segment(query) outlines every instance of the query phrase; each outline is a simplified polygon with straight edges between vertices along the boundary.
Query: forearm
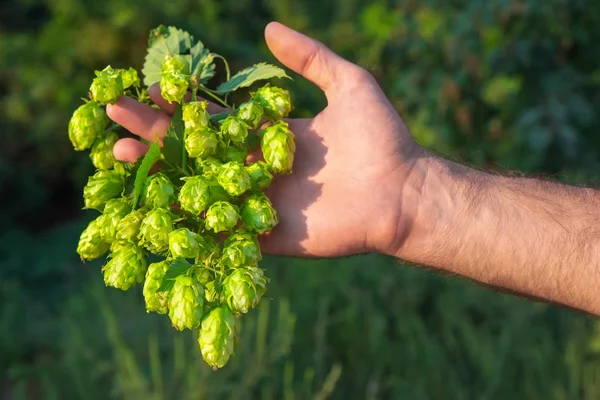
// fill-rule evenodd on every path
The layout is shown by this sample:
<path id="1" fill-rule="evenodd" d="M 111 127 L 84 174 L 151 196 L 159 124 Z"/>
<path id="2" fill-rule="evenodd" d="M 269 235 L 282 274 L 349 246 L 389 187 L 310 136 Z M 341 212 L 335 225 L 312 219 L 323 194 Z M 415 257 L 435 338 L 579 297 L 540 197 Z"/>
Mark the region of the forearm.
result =
<path id="1" fill-rule="evenodd" d="M 600 315 L 600 191 L 531 179 L 505 177 L 481 172 L 431 156 L 417 163 L 414 170 L 415 182 L 422 182 L 408 189 L 407 196 L 412 196 L 415 219 L 412 229 L 396 255 L 410 261 L 431 266 L 469 277 L 487 284 L 550 300 Z"/>

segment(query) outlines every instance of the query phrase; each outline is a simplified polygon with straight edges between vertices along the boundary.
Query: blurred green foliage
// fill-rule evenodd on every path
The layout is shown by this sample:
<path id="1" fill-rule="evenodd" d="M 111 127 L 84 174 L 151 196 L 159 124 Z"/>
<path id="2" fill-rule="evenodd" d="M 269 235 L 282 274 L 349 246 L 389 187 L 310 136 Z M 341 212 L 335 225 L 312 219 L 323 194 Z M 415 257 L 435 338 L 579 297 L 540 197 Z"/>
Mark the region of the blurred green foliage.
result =
<path id="1" fill-rule="evenodd" d="M 235 70 L 259 61 L 274 61 L 264 45 L 262 31 L 267 22 L 276 19 L 323 41 L 335 51 L 372 71 L 421 144 L 447 156 L 486 168 L 541 173 L 572 182 L 599 182 L 600 120 L 600 3 L 583 0 L 431 0 L 427 1 L 341 0 L 184 0 L 167 2 L 155 0 L 10 0 L 0 3 L 0 106 L 1 114 L 0 183 L 0 399 L 111 398 L 145 399 L 260 398 L 294 399 L 311 398 L 593 399 L 600 398 L 600 325 L 581 314 L 496 293 L 460 279 L 441 276 L 376 255 L 317 261 L 270 258 L 264 263 L 272 280 L 268 300 L 243 323 L 238 352 L 226 369 L 215 373 L 202 363 L 193 335 L 173 331 L 163 317 L 145 314 L 140 290 L 126 293 L 103 288 L 99 263 L 81 264 L 75 253 L 77 238 L 89 215 L 81 211 L 81 190 L 92 168 L 86 154 L 73 152 L 66 135 L 69 117 L 88 89 L 94 70 L 105 66 L 142 68 L 148 30 L 162 23 L 186 29 L 232 61 Z M 285 84 L 292 91 L 297 116 L 311 116 L 325 104 L 322 93 L 296 74 L 294 82 Z"/>

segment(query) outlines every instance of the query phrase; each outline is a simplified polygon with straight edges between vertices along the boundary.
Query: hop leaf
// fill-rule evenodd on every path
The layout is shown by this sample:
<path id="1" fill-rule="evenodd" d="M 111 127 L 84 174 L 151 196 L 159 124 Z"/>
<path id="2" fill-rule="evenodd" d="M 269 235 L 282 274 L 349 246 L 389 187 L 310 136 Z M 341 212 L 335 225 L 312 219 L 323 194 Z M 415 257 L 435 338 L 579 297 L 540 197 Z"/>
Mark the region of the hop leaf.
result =
<path id="1" fill-rule="evenodd" d="M 142 193 L 142 204 L 155 208 L 168 207 L 172 205 L 176 200 L 175 189 L 168 177 L 162 173 L 158 173 L 147 177 L 146 184 Z"/>
<path id="2" fill-rule="evenodd" d="M 168 305 L 170 318 L 174 327 L 179 330 L 190 329 L 196 329 L 200 324 L 203 313 L 204 299 L 204 288 L 190 277 L 184 275 L 180 275 L 176 279 L 170 294 Z"/>
<path id="3" fill-rule="evenodd" d="M 147 213 L 146 217 L 142 220 L 138 237 L 140 240 L 140 245 L 144 246 L 149 251 L 156 254 L 160 254 L 166 251 L 169 245 L 169 234 L 173 229 L 173 215 L 168 208 L 158 208 L 152 210 Z"/>
<path id="4" fill-rule="evenodd" d="M 223 165 L 219 174 L 217 180 L 221 187 L 229 194 L 233 196 L 239 196 L 251 188 L 251 182 L 250 177 L 243 164 L 238 162 L 230 162 Z"/>
<path id="5" fill-rule="evenodd" d="M 256 129 L 260 124 L 264 111 L 262 107 L 258 102 L 254 101 L 249 101 L 240 105 L 236 112 L 237 117 L 244 122 L 249 125 L 252 129 Z"/>
<path id="6" fill-rule="evenodd" d="M 209 116 L 206 110 L 208 102 L 204 101 L 194 101 L 187 103 L 182 104 L 182 118 L 184 122 L 185 129 L 190 132 L 199 130 L 203 130 L 209 127 Z"/>
<path id="7" fill-rule="evenodd" d="M 190 72 L 190 67 L 184 57 L 179 55 L 173 56 L 167 55 L 164 59 L 161 68 L 161 75 L 160 86 L 162 97 L 170 103 L 175 102 L 183 103 L 184 96 L 187 92 L 189 86 Z"/>
<path id="8" fill-rule="evenodd" d="M 117 228 L 118 224 L 124 217 L 130 213 L 131 209 L 129 201 L 124 198 L 115 198 L 117 199 L 112 199 L 107 202 L 104 208 L 103 213 L 98 219 L 101 227 L 101 233 L 102 239 L 108 243 L 111 243 L 116 240 Z"/>
<path id="9" fill-rule="evenodd" d="M 82 151 L 90 148 L 96 140 L 103 135 L 109 121 L 103 108 L 101 108 L 97 102 L 88 102 L 75 110 L 69 123 L 68 132 L 70 140 L 76 151 Z"/>
<path id="10" fill-rule="evenodd" d="M 163 292 L 158 292 L 165 274 L 169 266 L 168 261 L 161 261 L 161 262 L 149 264 L 143 288 L 143 294 L 145 301 L 147 312 L 156 312 L 160 314 L 166 314 L 168 302 L 167 294 Z"/>
<path id="11" fill-rule="evenodd" d="M 210 206 L 206 214 L 206 228 L 216 233 L 232 229 L 237 223 L 240 217 L 240 216 L 235 206 L 225 201 L 218 201 Z"/>
<path id="12" fill-rule="evenodd" d="M 90 154 L 90 159 L 95 167 L 100 170 L 107 170 L 113 168 L 116 162 L 113 152 L 113 148 L 119 137 L 116 133 L 110 132 L 105 136 L 97 140 L 92 147 Z"/>
<path id="13" fill-rule="evenodd" d="M 259 103 L 263 107 L 265 115 L 273 120 L 277 120 L 287 117 L 292 108 L 289 92 L 283 89 L 277 87 L 273 87 L 267 84 L 251 94 L 253 100 Z"/>
<path id="14" fill-rule="evenodd" d="M 81 234 L 77 248 L 77 252 L 80 256 L 82 260 L 93 260 L 103 255 L 109 248 L 110 244 L 102 240 L 101 230 L 101 226 L 99 221 L 96 219 L 89 223 L 85 230 Z"/>
<path id="15" fill-rule="evenodd" d="M 114 70 L 110 65 L 101 71 L 95 71 L 96 78 L 94 79 L 90 88 L 91 97 L 95 101 L 101 104 L 114 104 L 124 93 L 125 86 L 123 80 L 122 71 L 118 70 Z"/>
<path id="16" fill-rule="evenodd" d="M 223 283 L 225 299 L 230 309 L 235 313 L 247 313 L 249 309 L 253 308 L 257 306 L 262 296 L 266 290 L 267 281 L 262 270 L 256 267 L 246 267 L 235 269 L 232 274 L 227 277 Z"/>
<path id="17" fill-rule="evenodd" d="M 258 161 L 253 163 L 246 167 L 246 169 L 250 177 L 252 190 L 255 191 L 261 191 L 269 187 L 273 180 L 273 176 L 269 170 L 267 164 L 263 161 Z"/>
<path id="18" fill-rule="evenodd" d="M 105 285 L 126 291 L 134 285 L 143 281 L 146 270 L 146 261 L 142 249 L 132 244 L 129 243 L 120 245 L 119 249 L 112 253 L 109 260 L 103 269 Z"/>
<path id="19" fill-rule="evenodd" d="M 233 315 L 227 306 L 220 306 L 210 311 L 203 319 L 198 340 L 202 355 L 205 361 L 215 369 L 224 367 L 233 353 L 235 328 L 235 320 Z"/>
<path id="20" fill-rule="evenodd" d="M 266 233 L 276 226 L 279 221 L 279 218 L 269 199 L 263 194 L 254 194 L 245 200 L 242 206 L 242 219 L 245 225 L 251 230 L 260 234 Z"/>
<path id="21" fill-rule="evenodd" d="M 141 210 L 135 210 L 122 218 L 118 223 L 116 229 L 116 233 L 115 238 L 119 241 L 134 241 L 138 238 L 141 223 L 145 216 L 144 212 Z"/>
<path id="22" fill-rule="evenodd" d="M 116 170 L 102 170 L 95 173 L 93 176 L 89 177 L 87 185 L 83 188 L 85 206 L 86 208 L 97 209 L 101 211 L 108 200 L 109 200 L 122 194 L 124 189 L 124 176 Z"/>
<path id="23" fill-rule="evenodd" d="M 180 205 L 182 209 L 195 215 L 198 215 L 202 212 L 207 209 L 210 204 L 211 196 L 209 185 L 201 176 L 193 176 L 191 177 L 181 178 L 185 182 L 180 190 L 178 198 Z"/>
<path id="24" fill-rule="evenodd" d="M 228 139 L 235 143 L 244 143 L 248 135 L 249 125 L 241 119 L 233 115 L 229 115 L 221 124 L 220 133 L 221 137 Z"/>
<path id="25" fill-rule="evenodd" d="M 199 234 L 190 231 L 186 228 L 180 228 L 169 233 L 169 249 L 173 258 L 181 257 L 186 258 L 196 258 L 200 251 L 199 242 L 201 239 Z"/>
<path id="26" fill-rule="evenodd" d="M 278 121 L 273 124 L 262 131 L 261 147 L 265 161 L 274 172 L 281 174 L 287 174 L 291 173 L 292 167 L 294 160 L 294 155 L 296 147 L 295 142 L 295 135 L 290 131 L 287 123 L 283 121 Z"/>
<path id="27" fill-rule="evenodd" d="M 222 262 L 226 267 L 233 268 L 237 268 L 245 265 L 250 266 L 255 265 L 262 257 L 259 245 L 255 234 L 240 230 L 226 239 L 222 254 Z"/>
<path id="28" fill-rule="evenodd" d="M 190 133 L 186 132 L 185 143 L 185 148 L 189 156 L 193 158 L 199 157 L 204 158 L 213 154 L 216 152 L 218 141 L 216 131 L 210 128 L 206 128 L 202 130 L 193 131 Z"/>

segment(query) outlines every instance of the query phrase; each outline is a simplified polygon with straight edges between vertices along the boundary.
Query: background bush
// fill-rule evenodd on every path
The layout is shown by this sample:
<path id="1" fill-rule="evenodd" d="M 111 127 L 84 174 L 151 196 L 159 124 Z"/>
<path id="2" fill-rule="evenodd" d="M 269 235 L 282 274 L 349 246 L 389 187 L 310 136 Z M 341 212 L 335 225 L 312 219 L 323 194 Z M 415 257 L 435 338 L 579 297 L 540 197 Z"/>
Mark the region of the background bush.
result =
<path id="1" fill-rule="evenodd" d="M 490 169 L 542 174 L 574 183 L 597 183 L 600 170 L 600 120 L 600 3 L 582 0 L 395 1 L 337 0 L 183 0 L 166 2 L 155 0 L 11 0 L 0 3 L 0 117 L 0 399 L 122 398 L 142 399 L 279 398 L 536 399 L 600 399 L 600 325 L 581 314 L 492 292 L 459 278 L 441 276 L 377 255 L 315 261 L 269 258 L 264 262 L 272 281 L 268 294 L 273 298 L 243 321 L 237 353 L 225 370 L 214 372 L 203 364 L 192 334 L 175 332 L 164 317 L 145 314 L 140 288 L 126 293 L 103 288 L 99 262 L 81 264 L 74 252 L 79 233 L 92 216 L 82 210 L 81 190 L 92 168 L 86 154 L 73 152 L 67 137 L 67 123 L 80 98 L 85 96 L 95 68 L 142 66 L 148 31 L 159 24 L 174 25 L 189 31 L 233 62 L 235 68 L 272 58 L 261 35 L 266 22 L 276 19 L 319 39 L 345 57 L 372 71 L 421 144 L 449 157 Z M 286 84 L 293 94 L 296 116 L 311 116 L 325 104 L 323 94 L 296 74 L 294 82 Z"/>

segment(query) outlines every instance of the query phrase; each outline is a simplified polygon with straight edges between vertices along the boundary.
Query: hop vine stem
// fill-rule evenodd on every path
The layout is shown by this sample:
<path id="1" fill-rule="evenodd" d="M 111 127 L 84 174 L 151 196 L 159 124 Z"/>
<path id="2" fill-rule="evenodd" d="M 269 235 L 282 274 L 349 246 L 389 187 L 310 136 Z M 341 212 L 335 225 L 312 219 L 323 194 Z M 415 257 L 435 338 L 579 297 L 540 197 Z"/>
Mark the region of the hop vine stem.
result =
<path id="1" fill-rule="evenodd" d="M 205 93 L 218 102 L 222 105 L 231 110 L 234 108 L 225 101 L 215 94 L 216 92 L 210 89 L 209 89 L 203 85 L 200 85 L 199 88 L 201 91 Z"/>

